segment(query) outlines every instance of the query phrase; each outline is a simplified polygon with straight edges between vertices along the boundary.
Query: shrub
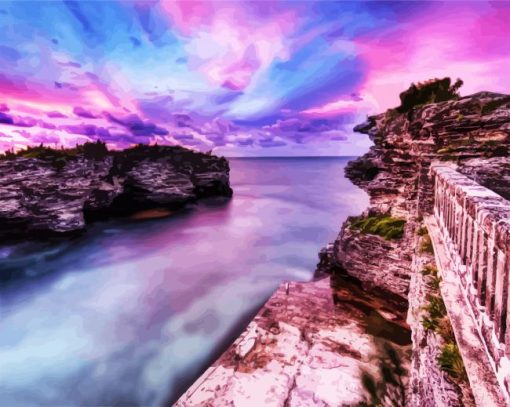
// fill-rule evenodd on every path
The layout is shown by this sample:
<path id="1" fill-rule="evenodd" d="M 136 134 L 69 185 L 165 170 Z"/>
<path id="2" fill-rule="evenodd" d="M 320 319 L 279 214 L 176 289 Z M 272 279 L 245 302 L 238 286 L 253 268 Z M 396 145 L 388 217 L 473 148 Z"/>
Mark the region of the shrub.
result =
<path id="1" fill-rule="evenodd" d="M 442 281 L 440 277 L 434 276 L 430 279 L 430 280 L 428 284 L 429 287 L 434 290 L 438 290 L 440 286 L 441 281 Z"/>
<path id="2" fill-rule="evenodd" d="M 437 296 L 431 296 L 433 295 L 429 296 L 429 302 L 427 306 L 425 308 L 431 318 L 436 318 L 438 319 L 444 317 L 447 313 L 445 305 L 441 297 Z"/>
<path id="3" fill-rule="evenodd" d="M 422 237 L 422 239 L 419 248 L 420 253 L 425 253 L 434 254 L 434 251 L 431 239 L 429 235 L 426 235 Z"/>
<path id="4" fill-rule="evenodd" d="M 95 143 L 91 142 L 87 142 L 80 146 L 79 145 L 79 149 L 84 152 L 83 153 L 86 158 L 97 160 L 101 160 L 108 155 L 108 150 L 105 143 L 99 140 L 98 139 Z"/>
<path id="5" fill-rule="evenodd" d="M 440 354 L 437 359 L 440 368 L 448 373 L 449 373 L 452 377 L 467 381 L 467 376 L 464 365 L 463 360 L 458 347 L 457 343 L 446 343 L 442 348 Z"/>
<path id="6" fill-rule="evenodd" d="M 439 325 L 439 321 L 436 319 L 425 316 L 421 321 L 422 325 L 426 330 L 435 331 L 438 329 Z"/>
<path id="7" fill-rule="evenodd" d="M 351 219 L 351 227 L 359 230 L 363 233 L 374 234 L 382 237 L 387 240 L 394 240 L 402 238 L 406 221 L 402 219 L 395 218 L 385 215 L 375 215 L 377 216 L 360 217 Z"/>
<path id="8" fill-rule="evenodd" d="M 422 275 L 425 276 L 432 275 L 430 276 L 437 277 L 438 273 L 438 272 L 437 268 L 433 265 L 431 264 L 426 264 L 422 270 Z"/>
<path id="9" fill-rule="evenodd" d="M 463 84 L 462 80 L 458 79 L 452 87 L 451 85 L 451 79 L 447 77 L 442 79 L 435 79 L 427 81 L 423 83 L 415 84 L 414 83 L 405 91 L 400 94 L 401 105 L 396 109 L 401 113 L 409 112 L 413 108 L 420 105 L 445 101 L 455 99 L 459 97 L 458 90 Z"/>
<path id="10" fill-rule="evenodd" d="M 6 160 L 10 160 L 18 158 L 34 158 L 43 160 L 49 162 L 57 169 L 62 169 L 69 160 L 73 159 L 82 154 L 86 158 L 99 160 L 108 155 L 108 150 L 105 143 L 99 140 L 95 142 L 87 142 L 82 145 L 78 145 L 73 148 L 54 148 L 41 144 L 38 146 L 29 146 L 22 150 L 15 152 L 11 151 L 7 151 L 3 154 L 0 154 L 0 159 Z"/>
<path id="11" fill-rule="evenodd" d="M 418 236 L 423 236 L 428 234 L 428 230 L 427 230 L 426 226 L 422 226 L 418 228 L 416 233 L 417 233 Z"/>
<path id="12" fill-rule="evenodd" d="M 424 316 L 421 322 L 423 327 L 428 330 L 437 331 L 441 324 L 441 319 L 443 319 L 447 314 L 446 308 L 442 298 L 438 296 L 430 295 L 428 298 L 428 304 L 423 308 L 426 312 L 426 316 Z"/>
<path id="13" fill-rule="evenodd" d="M 363 386 L 366 392 L 368 402 L 358 404 L 361 406 L 370 406 L 372 407 L 385 405 L 389 405 L 397 407 L 406 406 L 406 388 L 404 380 L 408 373 L 404 366 L 398 353 L 388 342 L 382 345 L 382 351 L 379 357 L 379 378 L 366 371 L 362 371 L 361 380 Z"/>
<path id="14" fill-rule="evenodd" d="M 448 318 L 445 317 L 438 321 L 437 326 L 435 330 L 446 342 L 450 342 L 454 343 L 455 342 L 455 338 L 452 326 Z"/>

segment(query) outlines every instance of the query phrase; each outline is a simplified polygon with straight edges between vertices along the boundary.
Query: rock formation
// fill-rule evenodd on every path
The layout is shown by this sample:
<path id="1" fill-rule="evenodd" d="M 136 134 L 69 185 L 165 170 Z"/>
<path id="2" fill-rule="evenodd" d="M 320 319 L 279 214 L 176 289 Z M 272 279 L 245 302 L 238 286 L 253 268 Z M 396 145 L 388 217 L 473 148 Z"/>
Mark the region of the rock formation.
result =
<path id="1" fill-rule="evenodd" d="M 419 89 L 435 86 L 435 80 L 404 92 L 403 106 L 369 118 L 355 130 L 369 135 L 374 145 L 367 154 L 349 163 L 346 169 L 346 176 L 370 195 L 370 207 L 361 217 L 366 222 L 381 216 L 405 221 L 403 233 L 398 239 L 385 237 L 378 225 L 369 232 L 356 227 L 356 222 L 350 219 L 344 224 L 328 260 L 335 272 L 355 277 L 369 290 L 386 291 L 390 296 L 409 303 L 409 320 L 413 333 L 413 353 L 411 382 L 412 406 L 444 406 L 468 404 L 468 397 L 445 378 L 445 373 L 437 368 L 434 355 L 437 351 L 437 339 L 422 328 L 420 313 L 425 306 L 428 289 L 421 272 L 430 240 L 420 236 L 422 215 L 431 213 L 433 201 L 433 184 L 428 172 L 433 161 L 450 161 L 456 163 L 460 171 L 506 197 L 510 195 L 510 161 L 508 157 L 510 142 L 510 96 L 495 93 L 483 92 L 460 98 L 453 91 L 439 103 L 434 103 L 434 91 Z M 433 364 L 426 362 L 432 357 Z M 498 181 L 493 182 L 496 174 Z"/>
<path id="2" fill-rule="evenodd" d="M 143 209 L 159 207 L 176 207 L 198 198 L 212 196 L 232 196 L 232 191 L 229 185 L 229 165 L 226 159 L 185 149 L 181 147 L 159 146 L 138 146 L 121 151 L 110 151 L 100 142 L 86 144 L 70 150 L 54 150 L 40 146 L 17 153 L 7 153 L 0 160 L 0 233 L 1 237 L 37 236 L 43 234 L 59 234 L 79 231 L 84 229 L 87 221 L 99 217 L 125 215 Z"/>

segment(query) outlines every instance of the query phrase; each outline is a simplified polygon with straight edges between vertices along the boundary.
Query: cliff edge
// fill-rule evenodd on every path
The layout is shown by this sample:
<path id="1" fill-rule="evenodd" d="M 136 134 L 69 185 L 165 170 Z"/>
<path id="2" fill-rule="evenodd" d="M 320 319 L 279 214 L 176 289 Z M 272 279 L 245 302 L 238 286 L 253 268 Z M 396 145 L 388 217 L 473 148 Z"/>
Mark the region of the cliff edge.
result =
<path id="1" fill-rule="evenodd" d="M 72 149 L 53 149 L 42 146 L 29 148 L 16 153 L 8 152 L 0 157 L 0 237 L 8 238 L 77 232 L 85 228 L 87 221 L 102 217 L 126 215 L 140 210 L 152 208 L 175 208 L 198 198 L 213 196 L 232 196 L 232 190 L 229 184 L 229 165 L 227 159 L 192 151 L 178 146 L 152 146 L 140 145 L 120 151 L 109 151 L 102 142 L 87 143 Z"/>
<path id="2" fill-rule="evenodd" d="M 472 405 L 468 381 L 457 380 L 439 367 L 436 361 L 448 340 L 424 325 L 430 300 L 434 295 L 438 279 L 435 269 L 432 246 L 422 222 L 424 216 L 432 212 L 434 195 L 433 181 L 429 175 L 431 163 L 439 161 L 452 162 L 458 170 L 505 197 L 510 195 L 510 161 L 508 157 L 510 142 L 510 96 L 486 91 L 460 98 L 457 91 L 461 81 L 450 87 L 449 77 L 413 86 L 401 95 L 402 105 L 378 115 L 369 117 L 365 123 L 355 127 L 355 131 L 368 134 L 374 144 L 367 154 L 349 163 L 346 169 L 346 176 L 370 195 L 370 206 L 361 216 L 348 218 L 330 250 L 328 260 L 334 273 L 345 274 L 358 279 L 367 290 L 383 291 L 395 301 L 409 303 L 408 321 L 413 331 L 413 353 L 410 394 L 412 406 L 439 406 Z"/>

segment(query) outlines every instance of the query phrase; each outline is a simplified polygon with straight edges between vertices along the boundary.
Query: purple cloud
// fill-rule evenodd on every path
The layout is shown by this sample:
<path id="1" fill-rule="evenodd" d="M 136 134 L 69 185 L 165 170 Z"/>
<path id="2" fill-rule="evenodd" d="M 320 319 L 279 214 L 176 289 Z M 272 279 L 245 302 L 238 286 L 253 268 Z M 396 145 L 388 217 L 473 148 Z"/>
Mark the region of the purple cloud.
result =
<path id="1" fill-rule="evenodd" d="M 68 62 L 59 62 L 59 65 L 64 67 L 68 67 L 81 68 L 82 65 L 79 63 L 70 61 Z"/>
<path id="2" fill-rule="evenodd" d="M 46 115 L 50 118 L 66 118 L 67 116 L 57 111 L 50 111 L 52 112 L 47 112 Z"/>
<path id="3" fill-rule="evenodd" d="M 239 146 L 249 146 L 254 144 L 254 140 L 250 138 L 248 139 L 242 139 L 236 140 L 236 144 Z"/>
<path id="4" fill-rule="evenodd" d="M 95 119 L 98 117 L 81 107 L 77 106 L 73 108 L 73 113 L 77 116 L 84 118 Z"/>
<path id="5" fill-rule="evenodd" d="M 0 112 L 7 112 L 9 111 L 9 107 L 4 103 L 0 103 Z"/>
<path id="6" fill-rule="evenodd" d="M 262 147 L 278 147 L 287 145 L 288 144 L 283 141 L 279 140 L 275 140 L 273 137 L 269 136 L 270 137 L 265 137 L 258 140 L 258 144 Z"/>
<path id="7" fill-rule="evenodd" d="M 60 89 L 68 89 L 72 91 L 78 91 L 79 89 L 75 86 L 72 84 L 64 82 L 60 82 L 56 81 L 54 83 L 55 88 Z"/>
<path id="8" fill-rule="evenodd" d="M 194 136 L 191 134 L 177 134 L 172 136 L 174 137 L 173 138 L 177 140 L 190 140 L 194 139 Z"/>
<path id="9" fill-rule="evenodd" d="M 158 135 L 162 136 L 170 134 L 167 130 L 147 120 L 143 121 L 139 116 L 135 114 L 131 114 L 122 118 L 118 118 L 114 116 L 109 113 L 105 113 L 106 118 L 114 123 L 118 124 L 130 130 L 131 133 L 136 136 L 147 136 Z"/>
<path id="10" fill-rule="evenodd" d="M 57 128 L 54 124 L 50 123 L 40 120 L 39 119 L 38 124 L 39 126 L 45 129 L 48 129 L 53 130 Z"/>
<path id="11" fill-rule="evenodd" d="M 76 134 L 88 136 L 92 136 L 96 135 L 96 126 L 94 125 L 81 124 L 79 125 L 71 125 L 63 126 L 62 129 L 67 132 L 72 134 Z"/>
<path id="12" fill-rule="evenodd" d="M 33 134 L 29 135 L 30 139 L 36 144 L 59 144 L 61 141 L 59 137 L 58 136 L 46 133 L 36 133 L 38 134 Z"/>
<path id="13" fill-rule="evenodd" d="M 37 120 L 34 119 L 30 117 L 19 117 L 10 115 L 4 112 L 0 112 L 0 124 L 4 124 L 19 127 L 32 127 L 37 124 Z"/>
<path id="14" fill-rule="evenodd" d="M 14 124 L 14 120 L 13 117 L 5 113 L 1 112 L 0 113 L 0 124 L 5 124 L 12 125 Z"/>

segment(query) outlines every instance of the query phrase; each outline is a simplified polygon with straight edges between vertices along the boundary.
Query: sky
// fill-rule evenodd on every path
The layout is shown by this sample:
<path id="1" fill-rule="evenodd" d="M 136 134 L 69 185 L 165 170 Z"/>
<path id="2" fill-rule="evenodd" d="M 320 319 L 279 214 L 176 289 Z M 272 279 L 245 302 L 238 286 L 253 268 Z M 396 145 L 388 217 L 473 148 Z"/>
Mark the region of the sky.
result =
<path id="1" fill-rule="evenodd" d="M 66 147 L 100 138 L 112 148 L 123 148 L 139 143 L 179 145 L 227 156 L 349 156 L 363 154 L 371 143 L 365 136 L 353 133 L 352 128 L 367 117 L 399 104 L 398 94 L 414 82 L 445 76 L 464 79 L 463 95 L 485 90 L 510 94 L 510 2 L 429 2 L 237 1 L 132 1 L 0 1 L 0 151 L 37 144 Z"/>

